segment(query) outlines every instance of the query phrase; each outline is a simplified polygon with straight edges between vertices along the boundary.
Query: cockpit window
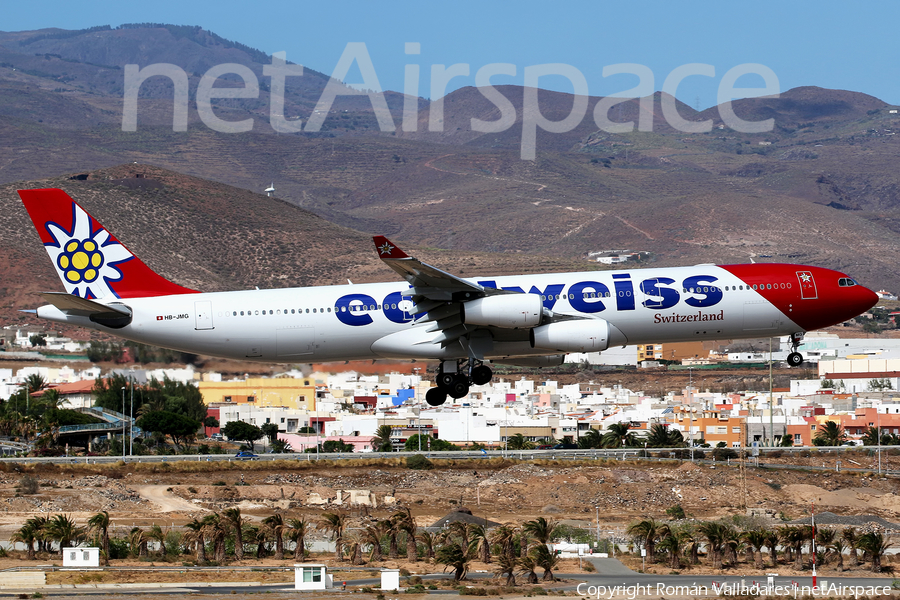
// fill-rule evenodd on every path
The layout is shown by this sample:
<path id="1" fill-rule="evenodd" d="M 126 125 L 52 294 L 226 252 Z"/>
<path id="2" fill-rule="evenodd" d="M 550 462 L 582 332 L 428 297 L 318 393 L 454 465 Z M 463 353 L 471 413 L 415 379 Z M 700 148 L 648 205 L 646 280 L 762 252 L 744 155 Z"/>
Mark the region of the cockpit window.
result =
<path id="1" fill-rule="evenodd" d="M 838 284 L 839 282 L 839 287 L 851 287 L 857 285 L 857 284 L 853 279 L 849 278 L 840 278 Z"/>

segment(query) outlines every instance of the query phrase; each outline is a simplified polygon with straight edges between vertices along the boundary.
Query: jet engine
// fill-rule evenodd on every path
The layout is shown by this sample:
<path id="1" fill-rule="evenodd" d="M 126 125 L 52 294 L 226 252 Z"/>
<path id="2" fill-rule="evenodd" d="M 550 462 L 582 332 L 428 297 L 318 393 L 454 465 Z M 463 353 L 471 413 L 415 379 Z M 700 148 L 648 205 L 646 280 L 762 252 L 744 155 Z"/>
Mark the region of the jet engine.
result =
<path id="1" fill-rule="evenodd" d="M 533 328 L 530 333 L 530 343 L 532 348 L 536 348 L 566 352 L 600 352 L 608 348 L 610 339 L 610 326 L 608 322 L 601 319 L 595 320 L 576 320 L 556 322 Z"/>
<path id="2" fill-rule="evenodd" d="M 504 295 L 490 296 L 469 301 L 462 304 L 460 311 L 462 322 L 467 325 L 490 326 L 504 328 L 531 328 L 540 324 L 543 311 L 543 302 L 540 295 L 534 294 L 506 294 Z"/>

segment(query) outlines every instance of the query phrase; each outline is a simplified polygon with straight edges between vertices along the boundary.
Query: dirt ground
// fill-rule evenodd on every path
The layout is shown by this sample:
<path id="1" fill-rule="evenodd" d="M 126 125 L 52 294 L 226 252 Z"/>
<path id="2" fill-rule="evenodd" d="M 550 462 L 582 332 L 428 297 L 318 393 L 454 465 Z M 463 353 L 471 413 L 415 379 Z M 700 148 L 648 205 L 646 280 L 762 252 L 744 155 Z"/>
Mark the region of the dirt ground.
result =
<path id="1" fill-rule="evenodd" d="M 240 507 L 243 514 L 258 521 L 279 510 L 287 519 L 303 516 L 316 521 L 323 511 L 342 508 L 355 518 L 380 518 L 408 505 L 420 526 L 427 526 L 461 506 L 493 521 L 516 524 L 542 515 L 596 529 L 598 515 L 602 532 L 644 516 L 665 517 L 665 510 L 680 503 L 688 516 L 703 519 L 742 514 L 748 507 L 795 519 L 807 515 L 812 501 L 819 510 L 853 515 L 872 514 L 900 522 L 900 481 L 874 474 L 876 458 L 861 451 L 838 456 L 827 454 L 780 458 L 766 462 L 796 462 L 802 466 L 833 467 L 837 460 L 854 462 L 873 471 L 862 473 L 757 469 L 748 461 L 743 470 L 737 463 L 711 465 L 674 461 L 656 463 L 604 461 L 517 461 L 497 459 L 447 462 L 430 471 L 408 470 L 400 460 L 392 462 L 347 461 L 350 466 L 337 467 L 331 462 L 282 461 L 253 463 L 188 463 L 48 466 L 0 472 L 0 540 L 5 539 L 30 516 L 67 513 L 82 524 L 101 509 L 110 512 L 114 532 L 155 523 L 169 527 L 230 507 Z M 40 486 L 36 494 L 22 495 L 17 488 L 26 474 L 37 478 Z M 884 467 L 900 460 L 886 453 L 881 457 Z"/>

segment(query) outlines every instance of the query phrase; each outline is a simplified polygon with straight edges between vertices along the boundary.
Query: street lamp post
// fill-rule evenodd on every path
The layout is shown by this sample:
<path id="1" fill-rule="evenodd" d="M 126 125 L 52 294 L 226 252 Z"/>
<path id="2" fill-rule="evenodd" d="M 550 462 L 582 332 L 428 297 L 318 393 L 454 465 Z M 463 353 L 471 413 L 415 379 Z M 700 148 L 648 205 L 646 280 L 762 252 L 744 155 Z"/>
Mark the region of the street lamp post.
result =
<path id="1" fill-rule="evenodd" d="M 122 435 L 122 456 L 124 461 L 125 455 L 125 451 L 126 447 L 125 440 L 125 432 L 126 424 L 124 419 L 125 413 L 125 393 L 126 387 L 122 385 L 122 424 L 123 428 Z"/>
<path id="2" fill-rule="evenodd" d="M 129 456 L 133 456 L 133 447 L 134 435 L 133 431 L 134 421 L 133 417 L 134 399 L 134 391 L 133 372 L 129 374 L 130 393 L 129 432 Z"/>

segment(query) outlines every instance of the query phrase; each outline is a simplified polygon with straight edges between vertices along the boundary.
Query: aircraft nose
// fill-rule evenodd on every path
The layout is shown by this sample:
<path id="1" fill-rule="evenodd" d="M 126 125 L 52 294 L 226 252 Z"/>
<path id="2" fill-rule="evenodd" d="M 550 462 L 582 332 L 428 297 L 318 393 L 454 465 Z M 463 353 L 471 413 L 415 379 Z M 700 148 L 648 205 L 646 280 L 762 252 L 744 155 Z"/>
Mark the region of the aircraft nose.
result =
<path id="1" fill-rule="evenodd" d="M 863 286 L 856 286 L 853 302 L 854 306 L 853 310 L 856 311 L 854 315 L 862 314 L 876 305 L 879 299 L 878 295 L 873 291 Z"/>

